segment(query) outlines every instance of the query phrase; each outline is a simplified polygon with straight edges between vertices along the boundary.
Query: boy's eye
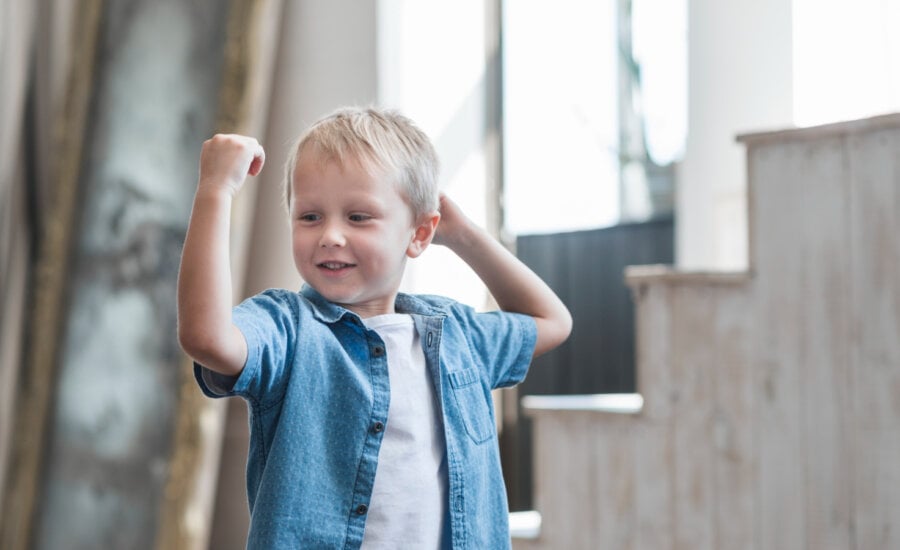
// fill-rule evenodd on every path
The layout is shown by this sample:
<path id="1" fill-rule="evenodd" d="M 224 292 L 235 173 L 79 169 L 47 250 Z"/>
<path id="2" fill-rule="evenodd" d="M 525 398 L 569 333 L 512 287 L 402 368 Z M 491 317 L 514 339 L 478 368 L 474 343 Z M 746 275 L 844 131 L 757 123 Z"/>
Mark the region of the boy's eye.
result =
<path id="1" fill-rule="evenodd" d="M 318 214 L 310 213 L 305 213 L 307 214 L 302 214 L 297 218 L 300 220 L 306 222 L 313 222 L 317 221 L 321 218 Z"/>
<path id="2" fill-rule="evenodd" d="M 350 215 L 349 215 L 348 219 L 353 222 L 363 222 L 368 220 L 371 219 L 371 216 L 364 214 L 352 214 Z"/>

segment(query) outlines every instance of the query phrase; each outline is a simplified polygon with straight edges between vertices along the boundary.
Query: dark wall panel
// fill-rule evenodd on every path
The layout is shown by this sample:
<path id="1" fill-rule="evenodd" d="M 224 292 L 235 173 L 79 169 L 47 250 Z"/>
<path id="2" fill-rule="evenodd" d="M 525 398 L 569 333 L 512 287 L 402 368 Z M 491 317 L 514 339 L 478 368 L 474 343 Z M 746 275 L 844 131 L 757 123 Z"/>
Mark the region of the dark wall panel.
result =
<path id="1" fill-rule="evenodd" d="M 550 285 L 569 307 L 574 319 L 573 331 L 569 340 L 559 348 L 535 360 L 528 377 L 520 387 L 520 394 L 570 394 L 632 392 L 635 388 L 634 363 L 634 313 L 630 293 L 624 282 L 624 269 L 630 265 L 674 263 L 674 235 L 672 218 L 581 232 L 520 237 L 517 242 L 517 255 Z"/>
<path id="2" fill-rule="evenodd" d="M 668 217 L 642 223 L 626 224 L 595 230 L 549 235 L 522 236 L 517 241 L 517 255 L 553 288 L 570 309 L 574 322 L 572 336 L 562 346 L 536 359 L 526 379 L 518 388 L 518 397 L 529 395 L 615 393 L 635 391 L 634 310 L 630 292 L 624 282 L 624 270 L 628 265 L 674 264 L 674 219 Z M 531 441 L 530 422 L 519 413 L 517 426 L 505 426 L 501 444 L 511 510 L 531 509 Z"/>

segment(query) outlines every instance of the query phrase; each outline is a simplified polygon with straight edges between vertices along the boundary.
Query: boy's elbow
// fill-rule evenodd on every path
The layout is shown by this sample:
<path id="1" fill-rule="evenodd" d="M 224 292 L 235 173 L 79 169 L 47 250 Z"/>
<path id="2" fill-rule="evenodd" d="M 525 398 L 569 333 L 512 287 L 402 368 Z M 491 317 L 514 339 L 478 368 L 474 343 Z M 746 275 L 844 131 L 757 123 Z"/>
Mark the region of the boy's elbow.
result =
<path id="1" fill-rule="evenodd" d="M 201 358 L 209 355 L 211 351 L 215 348 L 213 339 L 210 334 L 192 328 L 179 323 L 178 330 L 178 342 L 184 352 L 193 359 L 202 362 Z"/>
<path id="2" fill-rule="evenodd" d="M 204 330 L 192 330 L 183 326 L 178 326 L 178 343 L 187 355 L 196 362 L 210 369 L 223 374 L 235 374 L 234 370 L 230 365 L 235 361 L 229 361 L 230 354 L 227 344 L 222 338 L 218 338 L 215 334 Z"/>
<path id="3" fill-rule="evenodd" d="M 555 328 L 554 341 L 554 348 L 564 343 L 570 337 L 573 327 L 573 320 L 570 313 L 566 307 L 560 313 L 558 317 L 552 324 Z"/>
<path id="4" fill-rule="evenodd" d="M 571 314 L 568 309 L 565 309 L 565 313 L 564 317 L 561 322 L 561 338 L 560 345 L 567 340 L 571 334 L 573 327 L 573 320 Z"/>
<path id="5" fill-rule="evenodd" d="M 196 330 L 189 326 L 179 325 L 178 330 L 178 339 L 181 347 L 185 353 L 198 363 L 209 369 L 225 375 L 236 375 L 241 373 L 246 356 L 246 347 L 242 338 L 235 327 L 234 331 L 238 334 L 230 334 L 226 331 Z"/>
<path id="6" fill-rule="evenodd" d="M 546 318 L 536 318 L 535 321 L 537 325 L 537 341 L 535 346 L 534 357 L 547 352 L 563 344 L 569 337 L 571 333 L 573 325 L 573 321 L 570 313 L 565 309 L 555 316 Z"/>

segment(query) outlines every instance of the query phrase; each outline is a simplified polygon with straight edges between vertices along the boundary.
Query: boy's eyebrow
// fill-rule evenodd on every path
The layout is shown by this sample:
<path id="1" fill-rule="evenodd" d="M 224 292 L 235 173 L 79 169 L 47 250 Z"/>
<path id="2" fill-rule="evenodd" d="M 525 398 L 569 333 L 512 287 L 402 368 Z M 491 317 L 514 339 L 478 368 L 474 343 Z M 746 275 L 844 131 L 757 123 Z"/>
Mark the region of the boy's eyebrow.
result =
<path id="1" fill-rule="evenodd" d="M 379 199 L 371 197 L 366 197 L 358 199 L 351 198 L 347 200 L 343 206 L 347 210 L 377 210 L 383 212 L 388 210 L 387 206 Z M 291 203 L 291 210 L 306 209 L 318 210 L 318 205 L 311 201 L 305 201 L 296 197 Z"/>

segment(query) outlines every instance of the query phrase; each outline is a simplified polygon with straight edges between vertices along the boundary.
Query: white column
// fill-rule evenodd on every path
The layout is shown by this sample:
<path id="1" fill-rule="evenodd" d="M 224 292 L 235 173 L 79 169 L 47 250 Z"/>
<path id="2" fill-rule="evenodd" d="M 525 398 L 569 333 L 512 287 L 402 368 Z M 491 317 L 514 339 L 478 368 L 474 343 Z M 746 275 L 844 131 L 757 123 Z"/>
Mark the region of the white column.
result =
<path id="1" fill-rule="evenodd" d="M 689 6 L 689 114 L 686 154 L 677 178 L 676 258 L 680 268 L 742 269 L 747 267 L 747 247 L 746 174 L 744 150 L 734 139 L 737 134 L 753 130 L 786 127 L 792 124 L 793 87 L 792 66 L 792 2 L 781 0 L 736 0 L 725 2 L 710 0 L 691 0 Z"/>

